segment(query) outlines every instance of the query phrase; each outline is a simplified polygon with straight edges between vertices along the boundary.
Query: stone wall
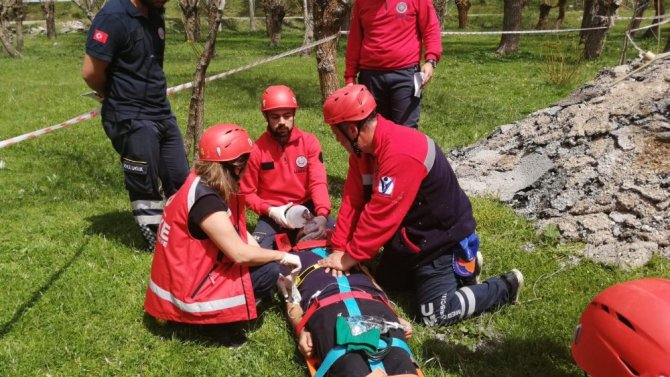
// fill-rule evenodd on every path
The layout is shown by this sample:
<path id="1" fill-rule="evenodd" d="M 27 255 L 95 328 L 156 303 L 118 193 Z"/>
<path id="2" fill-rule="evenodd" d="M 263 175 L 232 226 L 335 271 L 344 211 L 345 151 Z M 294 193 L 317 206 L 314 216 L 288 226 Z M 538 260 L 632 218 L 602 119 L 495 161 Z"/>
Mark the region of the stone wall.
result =
<path id="1" fill-rule="evenodd" d="M 556 105 L 533 113 L 524 120 L 497 128 L 489 137 L 465 149 L 452 151 L 450 157 L 461 184 L 469 195 L 495 195 L 524 215 L 535 220 L 541 229 L 553 223 L 559 229 L 563 238 L 569 240 L 581 240 L 587 244 L 584 253 L 595 260 L 623 267 L 637 267 L 645 264 L 655 252 L 670 258 L 670 59 L 664 56 L 644 65 L 640 62 L 603 71 L 593 80 Z"/>

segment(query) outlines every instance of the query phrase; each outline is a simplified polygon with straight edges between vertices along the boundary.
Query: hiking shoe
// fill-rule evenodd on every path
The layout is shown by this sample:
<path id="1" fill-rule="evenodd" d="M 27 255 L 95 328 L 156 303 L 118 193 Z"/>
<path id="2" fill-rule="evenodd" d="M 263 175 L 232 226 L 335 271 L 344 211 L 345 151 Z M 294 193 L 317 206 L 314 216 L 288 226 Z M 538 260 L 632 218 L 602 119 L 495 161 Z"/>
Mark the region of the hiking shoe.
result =
<path id="1" fill-rule="evenodd" d="M 461 278 L 462 286 L 467 286 L 471 285 L 480 284 L 480 276 L 482 271 L 484 260 L 482 252 L 477 252 L 476 257 L 475 269 L 472 275 L 466 278 Z"/>
<path id="2" fill-rule="evenodd" d="M 500 277 L 506 282 L 509 290 L 509 302 L 513 304 L 519 302 L 519 294 L 524 284 L 524 278 L 521 272 L 517 269 L 514 269 Z"/>

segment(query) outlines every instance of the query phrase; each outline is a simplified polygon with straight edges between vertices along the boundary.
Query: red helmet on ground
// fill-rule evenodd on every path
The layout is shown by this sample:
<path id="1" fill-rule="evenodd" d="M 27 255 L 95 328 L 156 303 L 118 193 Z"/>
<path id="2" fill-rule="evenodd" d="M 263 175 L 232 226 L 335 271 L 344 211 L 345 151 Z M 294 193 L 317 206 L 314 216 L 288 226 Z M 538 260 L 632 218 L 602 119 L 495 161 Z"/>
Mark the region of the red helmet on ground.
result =
<path id="1" fill-rule="evenodd" d="M 208 128 L 203 134 L 199 143 L 199 159 L 203 161 L 213 161 L 217 162 L 232 161 L 245 154 L 251 153 L 253 142 L 246 130 L 239 126 L 234 124 L 219 124 Z"/>
<path id="2" fill-rule="evenodd" d="M 290 88 L 284 85 L 275 85 L 267 88 L 263 94 L 261 100 L 261 111 L 264 112 L 276 109 L 285 108 L 298 109 L 298 104 L 295 95 Z"/>
<path id="3" fill-rule="evenodd" d="M 323 107 L 324 121 L 330 125 L 335 125 L 347 121 L 355 122 L 367 118 L 376 108 L 376 102 L 373 96 L 364 85 L 350 85 L 339 89 L 332 93 L 326 100 Z"/>
<path id="4" fill-rule="evenodd" d="M 670 376 L 670 280 L 664 279 L 648 278 L 617 284 L 608 288 L 595 297 L 585 310 L 575 331 L 571 349 L 574 360 L 589 376 Z"/>

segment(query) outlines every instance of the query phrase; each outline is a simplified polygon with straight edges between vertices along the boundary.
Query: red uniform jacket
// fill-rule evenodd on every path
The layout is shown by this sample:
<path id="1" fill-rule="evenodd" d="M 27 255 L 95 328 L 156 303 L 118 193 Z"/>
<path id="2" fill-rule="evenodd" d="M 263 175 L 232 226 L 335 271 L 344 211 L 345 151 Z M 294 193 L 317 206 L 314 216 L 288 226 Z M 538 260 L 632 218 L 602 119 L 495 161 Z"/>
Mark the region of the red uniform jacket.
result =
<path id="1" fill-rule="evenodd" d="M 380 70 L 392 70 L 406 68 L 419 63 L 421 59 L 421 51 L 423 46 L 425 59 L 432 59 L 439 61 L 442 53 L 441 30 L 432 2 L 428 0 L 366 0 L 354 2 L 345 58 L 345 82 L 350 83 L 354 82 L 356 75 L 361 69 Z"/>
<path id="2" fill-rule="evenodd" d="M 268 215 L 270 207 L 288 203 L 301 204 L 310 200 L 314 203 L 316 215 L 326 216 L 330 213 L 331 205 L 327 189 L 327 178 L 322 156 L 320 143 L 314 135 L 303 131 L 294 126 L 288 143 L 283 147 L 271 136 L 269 132 L 265 132 L 255 143 L 240 185 L 240 192 L 244 195 L 247 205 L 255 212 L 260 215 Z"/>
<path id="3" fill-rule="evenodd" d="M 455 175 L 442 151 L 430 138 L 417 130 L 397 125 L 378 115 L 373 141 L 373 152 L 360 157 L 350 156 L 348 172 L 341 206 L 332 238 L 333 250 L 345 251 L 356 260 L 362 261 L 372 258 L 382 246 L 389 250 L 410 253 L 430 253 L 450 245 L 455 245 L 474 231 L 476 226 L 470 201 L 459 185 Z"/>
<path id="4" fill-rule="evenodd" d="M 188 214 L 191 207 L 203 194 L 211 193 L 211 189 L 200 182 L 200 178 L 192 172 L 178 192 L 168 200 L 157 235 L 157 242 L 151 270 L 151 276 L 145 299 L 145 310 L 154 317 L 177 322 L 203 324 L 227 323 L 254 319 L 257 315 L 252 284 L 247 267 L 229 261 L 210 239 L 200 240 L 192 237 L 188 229 Z M 231 199 L 229 214 L 241 237 L 246 241 L 247 234 L 243 209 L 238 211 L 237 199 Z"/>

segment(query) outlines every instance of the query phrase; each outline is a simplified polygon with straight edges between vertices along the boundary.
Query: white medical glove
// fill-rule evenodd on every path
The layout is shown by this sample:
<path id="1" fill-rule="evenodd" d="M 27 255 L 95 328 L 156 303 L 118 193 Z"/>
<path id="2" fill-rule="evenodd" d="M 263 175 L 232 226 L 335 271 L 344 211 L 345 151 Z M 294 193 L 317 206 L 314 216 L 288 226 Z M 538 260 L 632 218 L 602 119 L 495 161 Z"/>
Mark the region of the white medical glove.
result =
<path id="1" fill-rule="evenodd" d="M 300 272 L 302 266 L 301 265 L 300 259 L 297 255 L 286 253 L 285 252 L 282 258 L 279 263 L 288 266 L 293 269 L 291 270 L 291 274 L 294 275 Z"/>
<path id="2" fill-rule="evenodd" d="M 270 207 L 269 212 L 269 216 L 273 221 L 279 225 L 284 228 L 289 228 L 285 214 L 287 209 L 291 207 L 294 203 L 290 202 L 282 206 Z"/>

